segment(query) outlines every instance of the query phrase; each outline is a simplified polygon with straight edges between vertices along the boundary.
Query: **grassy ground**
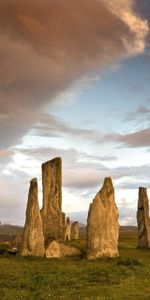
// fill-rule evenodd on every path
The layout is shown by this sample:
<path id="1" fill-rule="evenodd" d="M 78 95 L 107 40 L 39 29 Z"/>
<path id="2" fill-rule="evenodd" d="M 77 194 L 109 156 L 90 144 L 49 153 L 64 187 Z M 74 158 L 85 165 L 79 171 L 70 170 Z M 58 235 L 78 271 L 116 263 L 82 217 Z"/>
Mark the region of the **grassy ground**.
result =
<path id="1" fill-rule="evenodd" d="M 116 259 L 101 259 L 93 261 L 89 261 L 85 259 L 74 258 L 68 259 L 53 259 L 25 258 L 9 256 L 0 256 L 0 299 L 3 300 L 18 300 L 16 299 L 33 300 L 62 299 L 68 299 L 101 300 L 105 299 L 128 300 L 132 299 L 139 300 L 150 300 L 150 250 L 142 250 L 136 249 L 137 242 L 135 233 L 129 232 L 127 233 L 122 233 L 120 240 L 120 258 Z M 85 246 L 85 241 L 83 240 L 78 241 L 78 246 L 84 250 Z"/>

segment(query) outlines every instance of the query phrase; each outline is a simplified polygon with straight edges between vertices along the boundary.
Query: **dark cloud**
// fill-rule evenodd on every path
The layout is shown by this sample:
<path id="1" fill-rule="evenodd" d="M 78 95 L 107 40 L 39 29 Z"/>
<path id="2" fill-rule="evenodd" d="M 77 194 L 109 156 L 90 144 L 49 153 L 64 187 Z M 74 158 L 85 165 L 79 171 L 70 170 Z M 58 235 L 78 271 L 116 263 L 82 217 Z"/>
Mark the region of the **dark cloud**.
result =
<path id="1" fill-rule="evenodd" d="M 18 142 L 18 139 L 22 137 L 31 127 L 36 120 L 34 114 L 45 104 L 52 100 L 57 93 L 67 88 L 74 80 L 91 71 L 100 69 L 119 58 L 132 55 L 142 51 L 144 48 L 144 42 L 148 29 L 147 24 L 135 15 L 131 6 L 126 1 L 126 6 L 119 7 L 127 12 L 131 22 L 122 18 L 122 14 L 117 9 L 115 13 L 108 2 L 93 0 L 58 0 L 28 0 L 24 1 L 16 0 L 0 0 L 0 63 L 1 67 L 0 74 L 0 120 L 1 124 L 0 129 L 1 139 L 4 145 L 0 145 L 1 148 L 7 147 Z M 132 27 L 132 14 L 136 19 L 136 28 Z"/>

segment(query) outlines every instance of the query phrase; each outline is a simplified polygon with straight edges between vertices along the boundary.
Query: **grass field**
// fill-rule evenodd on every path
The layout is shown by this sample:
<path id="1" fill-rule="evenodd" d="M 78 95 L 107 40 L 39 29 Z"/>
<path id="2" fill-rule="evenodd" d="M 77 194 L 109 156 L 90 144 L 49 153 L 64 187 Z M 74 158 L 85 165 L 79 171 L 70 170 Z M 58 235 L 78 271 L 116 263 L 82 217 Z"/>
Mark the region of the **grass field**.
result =
<path id="1" fill-rule="evenodd" d="M 150 250 L 144 250 L 136 249 L 137 243 L 136 233 L 132 232 L 125 232 L 121 234 L 119 246 L 120 258 L 116 259 L 101 259 L 93 261 L 89 261 L 84 258 L 57 259 L 35 258 L 25 258 L 3 255 L 0 256 L 0 300 L 11 300 L 24 299 L 29 300 L 66 299 L 87 299 L 99 300 L 104 299 L 128 300 L 132 299 L 139 300 L 150 300 Z M 85 240 L 80 240 L 76 244 L 85 252 Z"/>

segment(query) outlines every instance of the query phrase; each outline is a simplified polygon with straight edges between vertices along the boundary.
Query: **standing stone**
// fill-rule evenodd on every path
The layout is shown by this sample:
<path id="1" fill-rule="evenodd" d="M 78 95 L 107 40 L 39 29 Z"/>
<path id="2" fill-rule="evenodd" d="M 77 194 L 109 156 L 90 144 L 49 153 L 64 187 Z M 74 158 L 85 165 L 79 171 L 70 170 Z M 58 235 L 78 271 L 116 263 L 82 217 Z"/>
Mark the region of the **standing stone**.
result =
<path id="1" fill-rule="evenodd" d="M 70 219 L 71 218 L 67 217 L 65 227 L 65 234 L 64 238 L 65 242 L 66 240 L 70 241 L 71 237 L 71 224 Z"/>
<path id="2" fill-rule="evenodd" d="M 79 238 L 79 224 L 77 221 L 73 223 L 72 226 L 72 238 L 75 240 Z"/>
<path id="3" fill-rule="evenodd" d="M 38 190 L 37 179 L 35 178 L 31 180 L 30 185 L 27 207 L 26 212 L 26 220 L 23 235 L 21 250 L 21 255 L 24 256 L 30 256 L 28 255 L 35 256 L 44 256 L 45 252 L 44 245 L 44 238 L 42 225 L 42 221 L 38 203 Z"/>
<path id="4" fill-rule="evenodd" d="M 62 165 L 61 158 L 54 158 L 54 159 L 42 164 L 42 174 L 43 196 L 43 206 L 41 212 L 45 240 L 45 244 L 46 246 L 53 240 L 63 240 L 64 238 L 65 215 L 62 211 Z"/>
<path id="5" fill-rule="evenodd" d="M 93 259 L 104 256 L 109 257 L 115 257 L 119 256 L 118 249 L 119 226 L 118 221 L 118 210 L 115 203 L 115 196 L 114 189 L 111 178 L 105 178 L 103 186 L 97 194 L 94 199 L 92 204 L 90 204 L 87 223 L 87 259 Z"/>
<path id="6" fill-rule="evenodd" d="M 137 214 L 138 232 L 138 247 L 141 248 L 150 248 L 150 226 L 149 209 L 149 205 L 148 200 L 147 189 L 142 187 L 140 187 L 139 190 L 138 209 Z"/>

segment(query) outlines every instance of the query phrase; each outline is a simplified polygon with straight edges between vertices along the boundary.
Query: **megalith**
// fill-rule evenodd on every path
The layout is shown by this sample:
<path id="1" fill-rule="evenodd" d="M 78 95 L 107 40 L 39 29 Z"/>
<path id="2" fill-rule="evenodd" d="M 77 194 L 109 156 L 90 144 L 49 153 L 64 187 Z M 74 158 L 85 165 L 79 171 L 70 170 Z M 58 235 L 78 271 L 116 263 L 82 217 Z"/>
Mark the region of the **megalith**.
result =
<path id="1" fill-rule="evenodd" d="M 141 248 L 150 248 L 150 227 L 149 208 L 149 204 L 148 200 L 147 189 L 142 187 L 140 187 L 139 190 L 138 207 L 137 214 L 138 232 L 138 247 Z"/>
<path id="2" fill-rule="evenodd" d="M 27 206 L 26 213 L 26 219 L 23 233 L 21 249 L 21 255 L 24 256 L 45 256 L 44 239 L 41 215 L 40 213 L 38 201 L 38 188 L 37 179 L 35 178 L 30 181 L 30 186 L 29 190 Z"/>
<path id="3" fill-rule="evenodd" d="M 71 226 L 72 230 L 72 239 L 76 240 L 77 239 L 79 238 L 79 224 L 76 220 L 76 222 L 72 223 L 72 228 Z"/>
<path id="4" fill-rule="evenodd" d="M 41 210 L 41 214 L 42 218 L 44 235 L 45 239 L 45 245 L 47 246 L 51 240 L 63 240 L 64 238 L 65 215 L 62 211 L 62 163 L 61 158 L 58 157 L 42 164 L 42 175 L 43 197 L 43 206 Z"/>
<path id="5" fill-rule="evenodd" d="M 64 239 L 66 242 L 66 240 L 70 241 L 71 237 L 71 222 L 69 217 L 68 216 L 66 220 L 65 229 Z"/>
<path id="6" fill-rule="evenodd" d="M 119 256 L 118 249 L 119 226 L 118 219 L 118 211 L 117 207 L 115 203 L 115 193 L 111 178 L 107 176 L 104 180 L 103 186 L 99 192 L 98 192 L 89 208 L 87 223 L 87 259 L 93 259 L 105 256 L 108 257 L 115 257 Z"/>

